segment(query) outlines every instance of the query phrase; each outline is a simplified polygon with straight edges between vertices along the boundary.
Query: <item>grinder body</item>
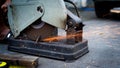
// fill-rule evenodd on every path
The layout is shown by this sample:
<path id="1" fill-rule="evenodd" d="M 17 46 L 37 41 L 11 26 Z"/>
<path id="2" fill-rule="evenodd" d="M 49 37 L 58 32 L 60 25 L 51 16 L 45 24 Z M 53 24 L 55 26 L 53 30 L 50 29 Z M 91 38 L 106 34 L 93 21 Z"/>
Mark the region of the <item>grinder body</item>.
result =
<path id="1" fill-rule="evenodd" d="M 63 0 L 11 0 L 13 1 L 11 5 L 8 8 L 8 19 L 11 31 L 13 35 L 13 37 L 8 39 L 9 43 L 8 50 L 15 51 L 19 52 L 33 55 L 42 56 L 58 59 L 67 60 L 73 60 L 78 58 L 79 57 L 84 55 L 84 54 L 88 53 L 88 48 L 87 43 L 88 41 L 83 39 L 82 36 L 84 23 L 83 25 L 81 18 L 75 15 L 67 9 Z M 60 42 L 57 36 L 57 28 L 60 28 L 65 30 L 66 32 L 66 37 L 61 37 L 64 38 Z M 51 39 L 52 36 L 53 41 L 44 41 L 44 39 L 49 38 Z"/>

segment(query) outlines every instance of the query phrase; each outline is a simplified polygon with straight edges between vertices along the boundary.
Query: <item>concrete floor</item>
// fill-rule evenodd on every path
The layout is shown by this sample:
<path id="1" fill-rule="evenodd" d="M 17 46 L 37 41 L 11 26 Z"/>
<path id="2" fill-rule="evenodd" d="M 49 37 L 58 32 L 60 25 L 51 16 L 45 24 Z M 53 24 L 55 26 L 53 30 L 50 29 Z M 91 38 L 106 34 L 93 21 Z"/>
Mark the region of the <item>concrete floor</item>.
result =
<path id="1" fill-rule="evenodd" d="M 84 38 L 88 40 L 89 52 L 90 50 L 90 52 L 76 60 L 77 61 L 71 62 L 66 62 L 58 60 L 51 59 L 42 57 L 39 58 L 39 64 L 38 68 L 120 68 L 120 21 L 111 19 L 100 19 L 96 18 L 96 17 L 93 11 L 88 12 L 88 11 L 84 12 L 81 12 L 81 16 L 84 24 L 86 24 L 86 26 L 84 28 Z M 59 34 L 65 34 L 63 30 L 59 29 Z M 3 48 L 3 45 L 0 45 L 0 49 L 4 49 Z M 3 50 L 1 50 L 2 53 Z"/>
<path id="2" fill-rule="evenodd" d="M 56 60 L 45 58 L 41 58 L 39 59 L 40 63 L 39 61 L 40 64 L 38 68 L 120 68 L 120 21 L 111 19 L 100 19 L 96 18 L 96 17 L 93 11 L 89 12 L 88 11 L 86 12 L 81 12 L 81 15 L 84 22 L 83 23 L 87 25 L 84 28 L 84 38 L 88 40 L 89 44 L 88 42 L 89 50 L 90 52 L 77 60 L 73 62 L 69 63 L 62 61 Z M 64 31 L 60 30 L 58 31 L 62 34 L 64 34 Z"/>

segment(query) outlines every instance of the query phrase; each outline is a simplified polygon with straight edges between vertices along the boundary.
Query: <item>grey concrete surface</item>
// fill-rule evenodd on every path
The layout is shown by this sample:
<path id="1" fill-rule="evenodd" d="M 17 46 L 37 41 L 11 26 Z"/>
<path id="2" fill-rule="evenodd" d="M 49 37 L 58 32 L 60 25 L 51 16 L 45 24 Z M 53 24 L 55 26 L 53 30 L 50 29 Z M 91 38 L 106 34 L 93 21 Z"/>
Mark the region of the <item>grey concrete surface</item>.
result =
<path id="1" fill-rule="evenodd" d="M 83 22 L 86 26 L 84 28 L 84 38 L 88 40 L 89 44 L 88 43 L 89 49 L 90 52 L 77 60 L 71 63 L 69 63 L 57 60 L 50 59 L 44 58 L 40 58 L 39 61 L 40 59 L 40 64 L 39 68 L 120 68 L 120 21 L 113 20 L 109 19 L 97 19 L 94 13 L 95 12 L 90 12 L 86 11 L 88 12 L 81 12 L 82 17 L 83 21 Z M 60 30 L 58 31 L 62 34 L 64 34 L 64 31 Z"/>
<path id="2" fill-rule="evenodd" d="M 90 52 L 76 60 L 72 62 L 66 62 L 58 60 L 51 59 L 42 57 L 39 58 L 39 63 L 38 68 L 120 68 L 120 22 L 119 20 L 107 19 L 100 19 L 96 18 L 96 17 L 93 11 L 88 12 L 88 11 L 84 12 L 81 12 L 81 16 L 83 20 L 83 22 L 86 26 L 84 28 L 84 38 L 88 40 L 89 52 L 90 50 Z M 64 35 L 65 34 L 63 30 L 59 29 L 59 33 L 60 35 Z M 0 45 L 0 49 L 1 51 L 1 52 L 6 50 L 3 50 L 3 45 Z"/>
<path id="3" fill-rule="evenodd" d="M 40 64 L 38 68 L 120 68 L 120 21 L 108 19 L 100 19 L 96 18 L 96 17 L 93 11 L 89 12 L 88 11 L 86 12 L 81 12 L 82 20 L 83 18 L 83 23 L 87 25 L 84 28 L 84 38 L 88 40 L 89 44 L 88 42 L 89 50 L 90 52 L 73 62 L 70 63 L 62 61 L 50 59 L 41 57 L 39 60 L 39 64 Z M 64 31 L 60 29 L 59 30 L 60 34 L 63 34 L 64 36 Z"/>

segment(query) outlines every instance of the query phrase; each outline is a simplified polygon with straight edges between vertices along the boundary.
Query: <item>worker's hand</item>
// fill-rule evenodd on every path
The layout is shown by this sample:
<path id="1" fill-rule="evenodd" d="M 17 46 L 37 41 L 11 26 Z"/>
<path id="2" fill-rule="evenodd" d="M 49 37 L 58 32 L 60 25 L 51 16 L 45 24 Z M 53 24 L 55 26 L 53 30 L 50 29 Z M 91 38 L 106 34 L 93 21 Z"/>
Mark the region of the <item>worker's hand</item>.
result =
<path id="1" fill-rule="evenodd" d="M 7 8 L 9 4 L 10 5 L 11 4 L 11 0 L 6 0 L 6 2 L 1 6 L 1 10 L 2 8 L 4 12 L 7 12 Z"/>

